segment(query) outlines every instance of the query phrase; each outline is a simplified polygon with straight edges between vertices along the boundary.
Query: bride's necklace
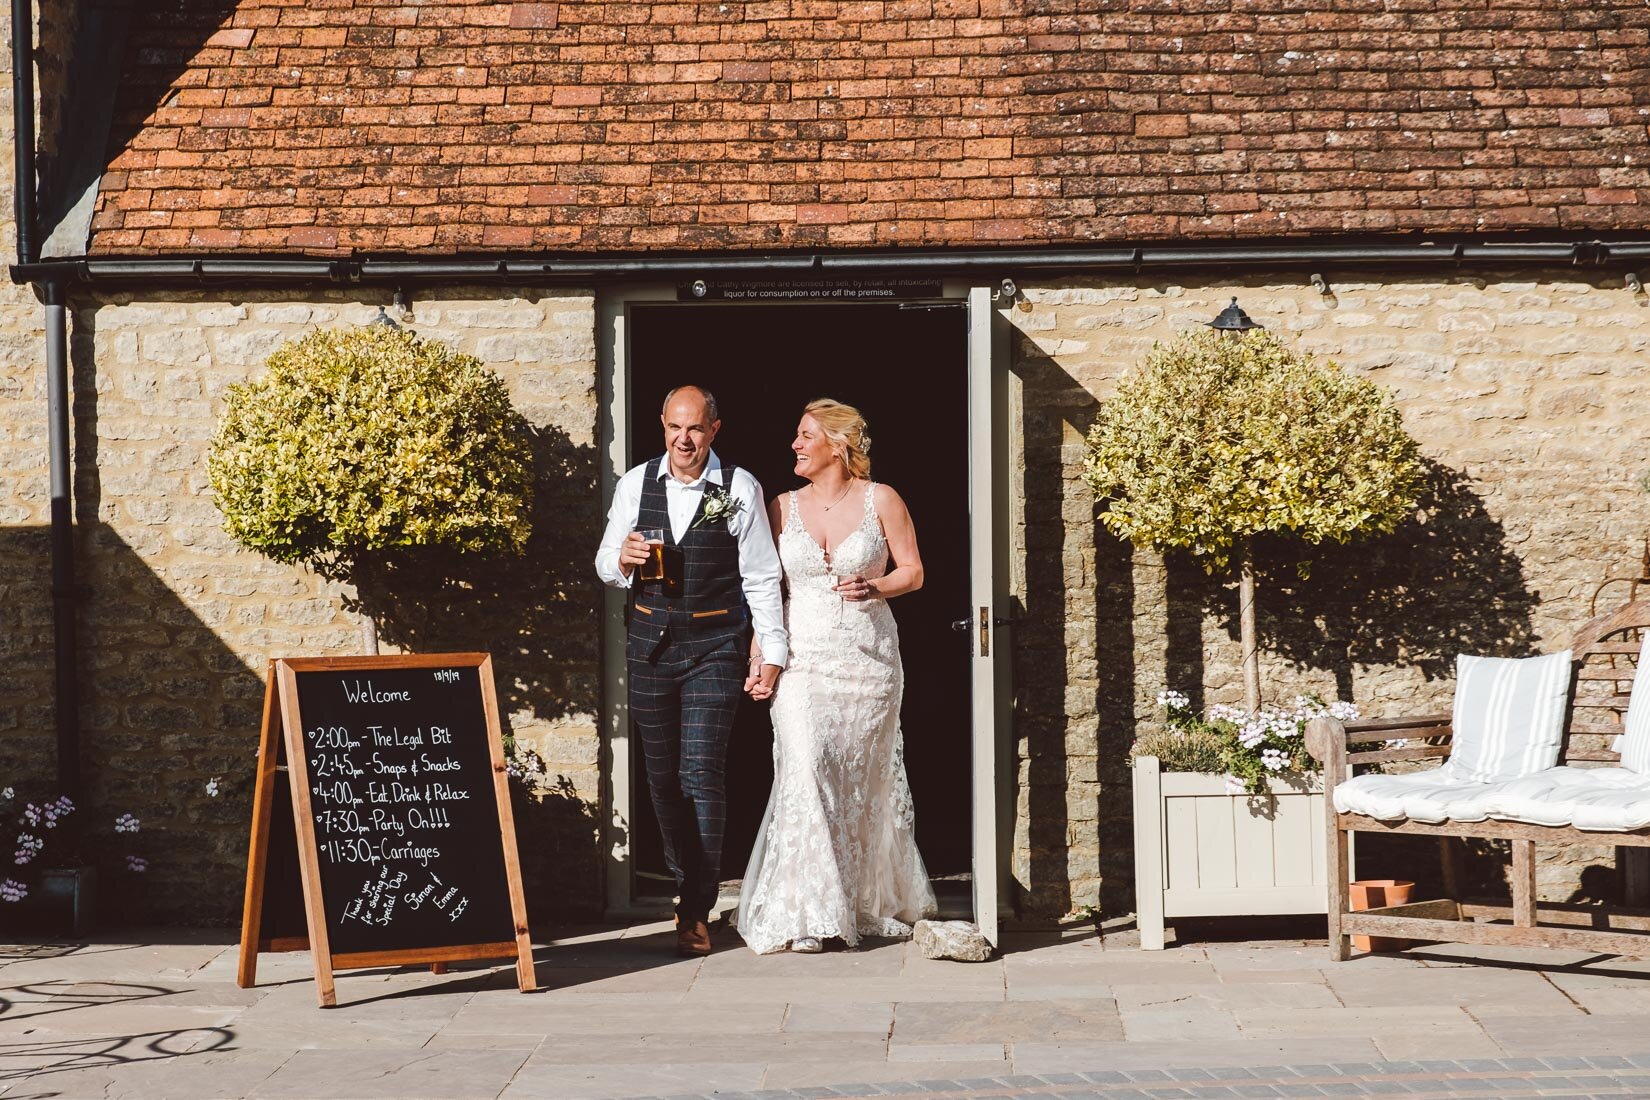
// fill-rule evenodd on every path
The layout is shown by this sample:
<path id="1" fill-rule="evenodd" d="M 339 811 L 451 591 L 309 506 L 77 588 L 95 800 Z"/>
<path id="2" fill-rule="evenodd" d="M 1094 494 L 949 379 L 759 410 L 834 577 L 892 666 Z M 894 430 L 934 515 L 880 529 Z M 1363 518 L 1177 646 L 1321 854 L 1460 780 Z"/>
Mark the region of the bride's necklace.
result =
<path id="1" fill-rule="evenodd" d="M 822 511 L 828 512 L 843 500 L 854 485 L 851 479 L 841 493 L 832 503 L 822 506 Z"/>

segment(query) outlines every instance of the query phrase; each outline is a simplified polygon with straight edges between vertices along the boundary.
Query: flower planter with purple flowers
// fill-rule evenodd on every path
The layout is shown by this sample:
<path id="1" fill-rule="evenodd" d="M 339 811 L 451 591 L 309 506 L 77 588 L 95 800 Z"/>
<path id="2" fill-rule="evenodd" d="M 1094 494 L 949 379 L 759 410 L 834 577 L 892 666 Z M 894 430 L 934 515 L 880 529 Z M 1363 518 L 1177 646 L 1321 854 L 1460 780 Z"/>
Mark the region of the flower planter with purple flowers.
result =
<path id="1" fill-rule="evenodd" d="M 1289 708 L 1268 706 L 1253 714 L 1220 704 L 1199 715 L 1184 694 L 1166 690 L 1157 698 L 1166 715 L 1162 726 L 1144 733 L 1132 749 L 1137 919 L 1143 949 L 1163 949 L 1165 921 L 1177 917 L 1325 913 L 1328 905 L 1324 873 L 1325 806 L 1321 783 L 1304 748 L 1304 724 L 1322 712 L 1345 719 L 1356 717 L 1356 707 L 1298 696 Z"/>
<path id="2" fill-rule="evenodd" d="M 13 787 L 0 788 L 0 838 L 10 838 L 10 862 L 0 866 L 0 929 L 22 935 L 84 937 L 95 927 L 98 890 L 97 863 L 116 866 L 117 873 L 140 874 L 147 869 L 147 859 L 128 850 L 127 837 L 140 831 L 141 823 L 132 813 L 122 813 L 113 820 L 113 838 L 87 831 L 88 822 L 79 821 L 75 802 L 65 795 L 39 801 L 20 798 Z"/>

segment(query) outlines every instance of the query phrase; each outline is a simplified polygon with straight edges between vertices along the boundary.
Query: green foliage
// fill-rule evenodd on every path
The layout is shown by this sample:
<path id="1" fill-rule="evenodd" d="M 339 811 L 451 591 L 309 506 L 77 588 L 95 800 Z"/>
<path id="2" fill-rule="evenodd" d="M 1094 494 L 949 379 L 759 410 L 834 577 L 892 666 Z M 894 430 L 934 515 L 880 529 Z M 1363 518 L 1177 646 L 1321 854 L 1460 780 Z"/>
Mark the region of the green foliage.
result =
<path id="1" fill-rule="evenodd" d="M 1315 774 L 1319 767 L 1306 750 L 1305 727 L 1315 717 L 1326 715 L 1345 721 L 1358 717 L 1357 707 L 1347 702 L 1326 703 L 1316 696 L 1296 696 L 1290 707 L 1267 706 L 1252 714 L 1234 706 L 1215 705 L 1204 716 L 1191 709 L 1187 696 L 1174 690 L 1159 693 L 1158 702 L 1165 712 L 1162 724 L 1145 732 L 1130 749 L 1130 759 L 1148 755 L 1157 757 L 1164 771 L 1224 774 L 1233 793 L 1267 794 L 1269 779 Z"/>
<path id="2" fill-rule="evenodd" d="M 365 561 L 423 548 L 523 551 L 529 534 L 533 476 L 528 423 L 513 409 L 504 383 L 474 358 L 390 327 L 373 326 L 344 330 L 322 330 L 280 347 L 269 358 L 267 376 L 232 388 L 208 457 L 208 474 L 227 531 L 234 540 L 279 562 L 308 564 L 327 576 L 348 578 Z"/>
<path id="3" fill-rule="evenodd" d="M 1277 337 L 1257 330 L 1237 339 L 1201 330 L 1155 346 L 1140 369 L 1126 377 L 1089 432 L 1083 477 L 1109 505 L 1099 518 L 1109 529 L 1140 546 L 1189 549 L 1212 569 L 1225 569 L 1234 550 L 1259 533 L 1285 534 L 1312 544 L 1392 531 L 1415 507 L 1423 476 L 1416 449 L 1388 395 L 1371 383 L 1342 373 L 1336 366 L 1290 350 Z"/>
<path id="4" fill-rule="evenodd" d="M 1144 732 L 1133 744 L 1129 754 L 1131 760 L 1143 756 L 1156 757 L 1164 771 L 1218 774 L 1226 773 L 1225 745 L 1217 730 L 1204 722 L 1182 723 L 1165 723 Z"/>

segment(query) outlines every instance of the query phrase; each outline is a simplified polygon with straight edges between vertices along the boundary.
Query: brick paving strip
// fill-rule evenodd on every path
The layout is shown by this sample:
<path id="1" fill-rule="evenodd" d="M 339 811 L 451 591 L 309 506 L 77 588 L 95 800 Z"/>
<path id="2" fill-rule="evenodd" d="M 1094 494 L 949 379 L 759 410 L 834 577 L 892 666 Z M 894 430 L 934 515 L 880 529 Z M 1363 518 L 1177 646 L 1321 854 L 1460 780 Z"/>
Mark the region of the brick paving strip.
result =
<path id="1" fill-rule="evenodd" d="M 1374 1062 L 1263 1067 L 1145 1069 L 854 1084 L 636 1098 L 631 1100 L 827 1100 L 834 1097 L 875 1097 L 986 1100 L 1014 1097 L 1047 1097 L 1062 1100 L 1241 1100 L 1245 1098 L 1346 1097 L 1508 1097 L 1542 1097 L 1548 1100 L 1582 1100 L 1593 1097 L 1650 1097 L 1650 1054 L 1631 1056 L 1599 1056 Z"/>

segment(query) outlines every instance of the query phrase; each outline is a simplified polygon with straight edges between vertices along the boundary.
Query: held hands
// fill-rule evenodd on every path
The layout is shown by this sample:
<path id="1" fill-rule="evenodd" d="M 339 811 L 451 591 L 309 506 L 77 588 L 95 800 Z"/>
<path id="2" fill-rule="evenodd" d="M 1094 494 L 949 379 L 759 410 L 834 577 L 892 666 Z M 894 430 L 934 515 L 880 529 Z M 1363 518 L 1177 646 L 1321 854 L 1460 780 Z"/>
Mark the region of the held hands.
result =
<path id="1" fill-rule="evenodd" d="M 648 544 L 640 533 L 633 531 L 628 533 L 619 548 L 618 559 L 618 567 L 628 577 L 637 567 L 646 563 L 649 559 Z"/>
<path id="2" fill-rule="evenodd" d="M 753 700 L 760 701 L 772 698 L 777 681 L 782 670 L 780 666 L 762 663 L 759 655 L 753 655 L 749 664 L 747 678 L 744 685 L 744 690 Z"/>
<path id="3" fill-rule="evenodd" d="M 879 594 L 869 580 L 857 575 L 840 576 L 832 586 L 832 590 L 846 600 L 858 602 L 876 598 Z"/>

